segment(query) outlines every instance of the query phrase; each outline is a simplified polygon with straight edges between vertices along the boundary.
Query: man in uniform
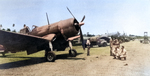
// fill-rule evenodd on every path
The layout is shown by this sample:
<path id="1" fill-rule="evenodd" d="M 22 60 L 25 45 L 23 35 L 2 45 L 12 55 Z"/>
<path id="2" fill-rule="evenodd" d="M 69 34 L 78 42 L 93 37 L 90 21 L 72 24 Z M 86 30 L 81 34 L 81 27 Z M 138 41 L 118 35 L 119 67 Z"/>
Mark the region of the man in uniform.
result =
<path id="1" fill-rule="evenodd" d="M 125 61 L 126 59 L 126 51 L 124 47 L 125 46 L 122 46 L 121 51 L 119 55 L 119 56 L 121 59 L 122 61 L 123 59 L 123 57 Z"/>
<path id="2" fill-rule="evenodd" d="M 119 43 L 118 39 L 116 39 L 114 45 L 116 45 L 116 47 L 120 47 L 120 41 Z"/>
<path id="3" fill-rule="evenodd" d="M 120 44 L 118 40 L 118 39 L 116 39 L 112 41 L 111 48 L 112 55 L 114 56 L 116 49 L 117 47 L 119 50 Z"/>
<path id="4" fill-rule="evenodd" d="M 90 44 L 90 39 L 91 38 L 87 39 L 86 43 L 87 47 L 87 56 L 91 55 L 90 54 L 90 48 L 91 42 Z"/>
<path id="5" fill-rule="evenodd" d="M 113 50 L 114 59 L 118 58 L 119 57 L 119 53 L 120 51 L 119 47 L 116 47 L 114 51 Z"/>
<path id="6" fill-rule="evenodd" d="M 113 56 L 112 51 L 113 41 L 111 37 L 110 38 L 110 56 Z"/>

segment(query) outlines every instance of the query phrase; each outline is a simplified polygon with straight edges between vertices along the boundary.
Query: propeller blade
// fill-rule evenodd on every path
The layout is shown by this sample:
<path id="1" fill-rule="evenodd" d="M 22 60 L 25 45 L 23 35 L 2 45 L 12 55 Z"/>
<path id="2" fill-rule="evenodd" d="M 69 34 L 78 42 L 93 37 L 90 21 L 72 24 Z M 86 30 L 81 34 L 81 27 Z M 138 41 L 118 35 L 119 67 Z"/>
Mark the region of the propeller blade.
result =
<path id="1" fill-rule="evenodd" d="M 80 36 L 82 44 L 83 49 L 85 50 L 85 46 L 83 36 L 81 26 L 80 27 Z M 84 21 L 85 17 L 85 15 L 84 15 L 81 21 L 82 23 Z"/>
<path id="2" fill-rule="evenodd" d="M 16 24 L 13 24 L 13 28 L 15 25 Z"/>
<path id="3" fill-rule="evenodd" d="M 82 22 L 83 22 L 85 18 L 85 14 L 81 21 Z"/>
<path id="4" fill-rule="evenodd" d="M 67 8 L 68 10 L 72 16 L 76 19 L 69 9 L 67 6 Z"/>
<path id="5" fill-rule="evenodd" d="M 83 50 L 85 50 L 85 46 L 82 33 L 81 26 L 80 28 L 80 36 L 82 44 Z"/>

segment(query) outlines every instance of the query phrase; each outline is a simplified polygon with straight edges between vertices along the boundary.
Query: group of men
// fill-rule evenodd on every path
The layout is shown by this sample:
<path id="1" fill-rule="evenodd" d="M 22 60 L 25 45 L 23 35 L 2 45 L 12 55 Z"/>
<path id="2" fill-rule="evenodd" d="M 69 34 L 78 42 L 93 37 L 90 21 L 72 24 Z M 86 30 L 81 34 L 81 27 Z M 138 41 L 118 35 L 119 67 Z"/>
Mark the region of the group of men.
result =
<path id="1" fill-rule="evenodd" d="M 118 39 L 113 39 L 115 40 L 110 39 L 110 56 L 114 56 L 114 59 L 118 59 L 116 58 L 123 60 L 123 59 L 126 60 L 126 51 L 124 45 L 123 47 L 122 45 L 120 49 L 120 41 L 119 43 Z"/>

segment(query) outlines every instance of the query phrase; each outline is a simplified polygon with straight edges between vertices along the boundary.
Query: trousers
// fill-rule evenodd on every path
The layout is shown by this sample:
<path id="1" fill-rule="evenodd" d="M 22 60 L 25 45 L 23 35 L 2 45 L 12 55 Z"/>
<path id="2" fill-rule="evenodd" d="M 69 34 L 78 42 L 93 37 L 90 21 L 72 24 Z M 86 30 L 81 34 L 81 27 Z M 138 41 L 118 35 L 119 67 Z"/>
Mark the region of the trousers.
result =
<path id="1" fill-rule="evenodd" d="M 90 54 L 90 46 L 87 46 L 87 56 L 91 55 Z"/>

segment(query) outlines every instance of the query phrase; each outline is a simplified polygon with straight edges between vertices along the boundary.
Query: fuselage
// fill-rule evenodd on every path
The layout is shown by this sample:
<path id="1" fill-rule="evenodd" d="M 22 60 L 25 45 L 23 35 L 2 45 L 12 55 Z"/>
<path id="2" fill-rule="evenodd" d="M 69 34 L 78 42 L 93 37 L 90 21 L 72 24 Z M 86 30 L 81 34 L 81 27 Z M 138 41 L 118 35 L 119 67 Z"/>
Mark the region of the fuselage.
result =
<path id="1" fill-rule="evenodd" d="M 64 38 L 67 38 L 75 36 L 78 34 L 80 27 L 78 25 L 74 25 L 76 24 L 76 20 L 73 18 L 69 18 L 71 19 L 62 20 L 58 22 L 48 25 L 46 25 L 39 27 L 34 28 L 30 33 L 32 35 L 38 36 L 42 37 L 49 34 L 57 34 L 55 35 L 59 34 L 63 34 L 62 35 L 66 37 Z"/>

